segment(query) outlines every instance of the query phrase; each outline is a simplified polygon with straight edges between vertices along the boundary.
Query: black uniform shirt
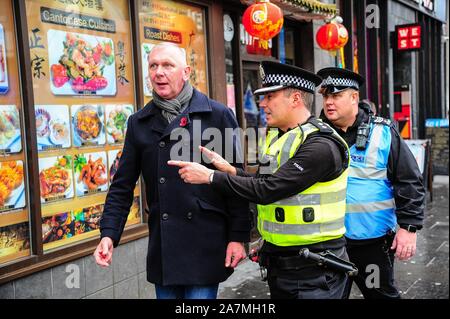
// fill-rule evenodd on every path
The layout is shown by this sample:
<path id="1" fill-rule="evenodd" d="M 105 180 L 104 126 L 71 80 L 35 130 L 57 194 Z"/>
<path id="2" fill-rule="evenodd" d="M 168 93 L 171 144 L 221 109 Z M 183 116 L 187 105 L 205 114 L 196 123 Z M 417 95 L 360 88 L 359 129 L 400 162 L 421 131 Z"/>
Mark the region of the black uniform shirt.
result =
<path id="1" fill-rule="evenodd" d="M 413 155 L 395 127 L 391 125 L 391 135 L 392 137 L 390 151 L 388 160 L 387 175 L 393 186 L 396 209 L 397 220 L 398 224 L 411 225 L 416 225 L 419 229 L 423 226 L 425 200 L 426 192 L 423 183 L 423 178 L 416 161 Z M 328 121 L 322 112 L 321 117 L 323 121 L 331 125 L 350 147 L 356 143 L 357 129 L 361 122 L 368 122 L 369 116 L 363 109 L 359 108 L 357 117 L 354 124 L 348 128 L 346 132 L 335 127 Z M 353 241 L 347 239 L 350 244 Z"/>
<path id="2" fill-rule="evenodd" d="M 229 196 L 236 196 L 258 204 L 266 205 L 302 192 L 316 183 L 329 181 L 338 177 L 342 172 L 345 166 L 344 157 L 340 147 L 336 141 L 321 134 L 308 135 L 308 137 L 294 155 L 272 175 L 249 174 L 240 169 L 237 176 L 232 176 L 223 172 L 215 171 L 213 180 L 212 187 L 224 193 Z M 308 246 L 313 251 L 320 251 L 324 249 L 330 249 L 339 248 L 345 245 L 345 240 L 342 236 L 342 238 Z M 281 247 L 265 243 L 264 251 L 269 252 L 278 252 L 297 253 L 301 246 Z"/>

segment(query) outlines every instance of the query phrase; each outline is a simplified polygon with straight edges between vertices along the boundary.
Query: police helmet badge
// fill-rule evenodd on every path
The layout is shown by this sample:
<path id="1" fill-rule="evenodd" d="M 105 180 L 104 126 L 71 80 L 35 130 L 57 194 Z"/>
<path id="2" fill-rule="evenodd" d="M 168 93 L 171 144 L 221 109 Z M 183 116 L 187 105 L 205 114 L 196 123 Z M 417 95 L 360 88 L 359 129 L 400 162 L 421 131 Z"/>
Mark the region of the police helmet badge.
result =
<path id="1" fill-rule="evenodd" d="M 265 76 L 264 68 L 263 67 L 261 63 L 259 66 L 259 69 L 261 80 L 264 80 Z"/>

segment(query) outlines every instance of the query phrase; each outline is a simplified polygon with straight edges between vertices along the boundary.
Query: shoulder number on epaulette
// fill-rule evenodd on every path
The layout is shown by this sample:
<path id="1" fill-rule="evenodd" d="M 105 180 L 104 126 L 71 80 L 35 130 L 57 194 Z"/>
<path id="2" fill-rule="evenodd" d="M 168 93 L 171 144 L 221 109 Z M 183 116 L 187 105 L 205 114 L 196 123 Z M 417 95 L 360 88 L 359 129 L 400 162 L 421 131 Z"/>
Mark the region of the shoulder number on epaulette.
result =
<path id="1" fill-rule="evenodd" d="M 387 125 L 385 126 L 390 126 L 392 125 L 392 121 L 389 119 L 384 118 L 376 116 L 372 117 L 372 122 L 376 124 Z"/>
<path id="2" fill-rule="evenodd" d="M 315 127 L 319 129 L 320 133 L 332 134 L 333 133 L 333 129 L 330 126 L 323 122 L 316 119 L 312 119 L 308 122 L 310 123 L 315 126 Z"/>

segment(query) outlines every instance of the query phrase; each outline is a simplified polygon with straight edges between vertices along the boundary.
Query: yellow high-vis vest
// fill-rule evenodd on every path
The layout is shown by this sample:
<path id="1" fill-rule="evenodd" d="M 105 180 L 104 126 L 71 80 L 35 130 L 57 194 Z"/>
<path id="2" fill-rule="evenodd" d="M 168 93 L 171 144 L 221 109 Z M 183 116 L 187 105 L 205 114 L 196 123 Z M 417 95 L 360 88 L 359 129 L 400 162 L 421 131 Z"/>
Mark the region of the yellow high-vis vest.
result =
<path id="1" fill-rule="evenodd" d="M 282 246 L 309 245 L 341 237 L 345 232 L 344 220 L 346 208 L 347 168 L 341 175 L 335 179 L 327 182 L 318 182 L 298 194 L 267 205 L 258 205 L 258 229 L 263 239 L 275 245 Z M 315 125 L 309 122 L 289 131 L 279 138 L 277 130 L 269 130 L 263 148 L 262 163 L 259 169 L 261 174 L 273 174 L 295 154 L 300 146 L 310 134 L 326 129 L 333 138 L 342 144 L 348 155 L 350 151 L 345 141 L 333 130 L 326 124 L 318 120 L 314 120 Z M 317 162 L 329 160 L 317 158 Z M 349 156 L 347 164 L 348 168 Z"/>

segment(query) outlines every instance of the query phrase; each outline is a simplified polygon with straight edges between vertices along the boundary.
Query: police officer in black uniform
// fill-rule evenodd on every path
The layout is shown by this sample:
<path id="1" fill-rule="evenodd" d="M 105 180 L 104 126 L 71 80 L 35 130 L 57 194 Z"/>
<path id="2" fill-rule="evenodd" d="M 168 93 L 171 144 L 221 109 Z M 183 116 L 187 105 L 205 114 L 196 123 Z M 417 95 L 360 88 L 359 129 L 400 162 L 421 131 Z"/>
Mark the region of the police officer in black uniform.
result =
<path id="1" fill-rule="evenodd" d="M 348 255 L 360 271 L 355 281 L 366 299 L 384 298 L 400 298 L 400 294 L 394 284 L 394 255 L 401 260 L 410 259 L 416 252 L 416 233 L 423 225 L 425 197 L 426 193 L 423 184 L 423 179 L 415 159 L 396 128 L 390 120 L 375 116 L 370 109 L 363 104 L 359 104 L 359 88 L 365 81 L 360 75 L 346 69 L 334 68 L 325 68 L 316 73 L 323 78 L 320 92 L 324 98 L 321 118 L 335 129 L 345 140 L 350 148 L 351 160 L 347 190 L 346 238 Z M 350 282 L 347 293 L 350 294 L 351 280 Z"/>
<path id="2" fill-rule="evenodd" d="M 262 169 L 268 167 L 260 165 L 259 174 L 250 174 L 240 169 L 235 169 L 214 152 L 201 148 L 219 170 L 211 170 L 197 163 L 173 162 L 168 163 L 181 167 L 179 174 L 185 182 L 196 184 L 210 184 L 216 190 L 230 196 L 235 196 L 238 200 L 242 198 L 258 204 L 258 227 L 265 241 L 260 252 L 260 262 L 268 271 L 268 281 L 272 299 L 339 299 L 343 297 L 347 280 L 347 273 L 342 267 L 354 270 L 347 262 L 348 258 L 345 249 L 344 229 L 346 173 L 349 161 L 347 145 L 329 126 L 314 118 L 310 113 L 316 86 L 321 83 L 321 79 L 310 72 L 296 67 L 273 62 L 264 62 L 260 65 L 263 88 L 256 90 L 254 94 L 264 94 L 264 98 L 260 103 L 266 114 L 268 125 L 277 129 L 268 133 L 265 155 L 273 155 L 272 160 L 264 164 L 269 166 L 275 163 L 275 171 Z M 283 144 L 278 146 L 280 152 L 270 153 L 278 142 Z M 270 139 L 271 133 L 275 133 L 277 138 Z M 320 205 L 329 204 L 327 208 Z M 298 146 L 293 146 L 296 140 Z"/>

